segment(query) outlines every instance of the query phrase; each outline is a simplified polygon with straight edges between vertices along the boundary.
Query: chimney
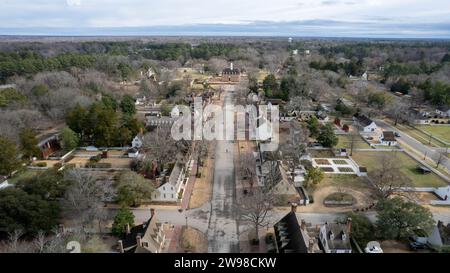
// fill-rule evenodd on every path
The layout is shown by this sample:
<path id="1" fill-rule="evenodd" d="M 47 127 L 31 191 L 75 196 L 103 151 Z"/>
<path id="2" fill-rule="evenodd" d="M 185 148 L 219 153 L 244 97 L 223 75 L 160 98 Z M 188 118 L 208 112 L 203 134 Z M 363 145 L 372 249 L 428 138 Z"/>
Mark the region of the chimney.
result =
<path id="1" fill-rule="evenodd" d="M 153 208 L 150 209 L 150 210 L 151 217 L 152 219 L 155 214 L 155 209 Z"/>
<path id="2" fill-rule="evenodd" d="M 329 239 L 332 240 L 334 240 L 335 237 L 333 232 L 331 230 L 329 234 Z"/>
<path id="3" fill-rule="evenodd" d="M 349 218 L 347 220 L 347 229 L 346 233 L 349 235 L 351 234 L 352 226 L 352 220 L 353 219 Z"/>
<path id="4" fill-rule="evenodd" d="M 306 231 L 306 224 L 305 220 L 302 220 L 301 223 L 301 229 L 304 231 Z"/>
<path id="5" fill-rule="evenodd" d="M 308 252 L 311 253 L 313 253 L 314 249 L 314 239 L 310 239 L 309 242 Z"/>
<path id="6" fill-rule="evenodd" d="M 130 228 L 130 226 L 127 222 L 126 227 L 126 233 L 127 235 L 131 233 Z"/>
<path id="7" fill-rule="evenodd" d="M 58 229 L 59 233 L 64 234 L 65 234 L 65 228 L 63 224 L 60 224 Z"/>
<path id="8" fill-rule="evenodd" d="M 142 246 L 141 243 L 141 236 L 139 235 L 136 236 L 137 246 Z"/>
<path id="9" fill-rule="evenodd" d="M 233 63 L 231 61 L 230 65 L 230 69 L 233 70 Z"/>
<path id="10" fill-rule="evenodd" d="M 120 253 L 124 253 L 123 244 L 122 240 L 118 240 L 118 248 Z"/>
<path id="11" fill-rule="evenodd" d="M 296 213 L 297 209 L 297 203 L 291 203 L 291 212 Z"/>

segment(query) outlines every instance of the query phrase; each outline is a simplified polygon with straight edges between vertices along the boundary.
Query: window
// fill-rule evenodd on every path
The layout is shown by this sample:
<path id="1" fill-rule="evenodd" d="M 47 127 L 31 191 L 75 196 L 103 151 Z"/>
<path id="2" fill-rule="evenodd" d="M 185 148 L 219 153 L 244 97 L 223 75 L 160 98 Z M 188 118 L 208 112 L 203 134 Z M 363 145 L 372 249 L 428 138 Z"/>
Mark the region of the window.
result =
<path id="1" fill-rule="evenodd" d="M 163 191 L 165 191 L 165 187 L 163 187 Z"/>
<path id="2" fill-rule="evenodd" d="M 171 198 L 174 198 L 174 194 L 171 194 Z"/>
<path id="3" fill-rule="evenodd" d="M 166 198 L 166 194 L 164 194 L 164 198 Z"/>

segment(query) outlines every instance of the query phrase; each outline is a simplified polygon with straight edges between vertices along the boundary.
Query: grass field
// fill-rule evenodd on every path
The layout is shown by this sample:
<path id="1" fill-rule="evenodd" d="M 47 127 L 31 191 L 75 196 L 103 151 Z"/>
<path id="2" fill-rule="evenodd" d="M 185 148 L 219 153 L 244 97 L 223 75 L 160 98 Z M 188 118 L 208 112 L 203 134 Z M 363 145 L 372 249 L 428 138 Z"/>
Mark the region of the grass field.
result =
<path id="1" fill-rule="evenodd" d="M 421 174 L 416 171 L 416 167 L 420 164 L 406 154 L 402 152 L 396 152 L 395 155 L 398 159 L 398 161 L 401 165 L 401 171 L 403 175 L 410 179 L 415 187 L 439 187 L 448 185 L 445 181 L 435 174 L 434 173 L 426 174 Z M 352 157 L 359 165 L 367 167 L 368 171 L 370 172 L 376 169 L 379 165 L 380 159 L 383 155 L 388 153 L 394 155 L 392 152 L 354 152 Z"/>
<path id="2" fill-rule="evenodd" d="M 431 138 L 426 134 L 412 127 L 398 124 L 396 127 L 423 144 L 428 145 L 430 145 L 436 147 L 444 147 L 444 144 Z M 429 126 L 424 126 L 427 127 Z M 423 130 L 421 127 L 420 128 Z"/>
<path id="3" fill-rule="evenodd" d="M 7 179 L 10 184 L 16 184 L 19 180 L 24 179 L 30 178 L 42 172 L 41 170 L 23 169 L 25 170 L 21 170 L 17 173 L 11 178 Z"/>
<path id="4" fill-rule="evenodd" d="M 350 149 L 351 147 L 351 140 L 352 136 L 348 135 L 337 135 L 339 141 L 336 147 L 337 148 L 343 148 Z M 371 148 L 369 144 L 368 144 L 358 135 L 359 136 L 354 136 L 354 149 L 369 149 Z"/>
<path id="5" fill-rule="evenodd" d="M 210 76 L 207 74 L 202 74 L 195 70 L 191 68 L 179 68 L 177 71 L 177 78 L 180 79 L 184 78 L 185 77 L 189 77 L 193 80 L 196 79 L 201 80 L 205 80 Z"/>
<path id="6" fill-rule="evenodd" d="M 269 71 L 265 70 L 259 70 L 258 73 L 257 78 L 258 82 L 262 83 L 262 82 L 265 78 L 268 74 L 269 76 Z"/>
<path id="7" fill-rule="evenodd" d="M 422 125 L 420 126 L 416 126 L 420 129 L 446 142 L 450 143 L 450 126 L 444 126 L 446 125 L 440 126 L 432 125 L 434 126 L 428 125 Z"/>

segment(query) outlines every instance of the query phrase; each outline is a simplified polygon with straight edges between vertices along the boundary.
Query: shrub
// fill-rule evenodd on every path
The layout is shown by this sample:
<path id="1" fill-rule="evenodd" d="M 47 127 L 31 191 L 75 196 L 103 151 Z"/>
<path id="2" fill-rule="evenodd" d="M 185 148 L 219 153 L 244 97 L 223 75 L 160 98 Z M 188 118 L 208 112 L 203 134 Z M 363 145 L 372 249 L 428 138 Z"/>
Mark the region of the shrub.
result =
<path id="1" fill-rule="evenodd" d="M 33 166 L 40 167 L 47 167 L 47 163 L 45 162 L 39 162 L 32 165 L 35 165 Z"/>
<path id="2" fill-rule="evenodd" d="M 252 239 L 251 240 L 251 244 L 254 245 L 259 245 L 259 239 L 254 238 Z"/>
<path id="3" fill-rule="evenodd" d="M 100 161 L 101 160 L 101 156 L 97 155 L 92 157 L 88 160 L 91 162 L 96 163 Z"/>
<path id="4" fill-rule="evenodd" d="M 272 233 L 268 233 L 266 236 L 265 240 L 267 245 L 268 244 L 269 244 L 273 242 L 274 240 L 274 234 Z"/>

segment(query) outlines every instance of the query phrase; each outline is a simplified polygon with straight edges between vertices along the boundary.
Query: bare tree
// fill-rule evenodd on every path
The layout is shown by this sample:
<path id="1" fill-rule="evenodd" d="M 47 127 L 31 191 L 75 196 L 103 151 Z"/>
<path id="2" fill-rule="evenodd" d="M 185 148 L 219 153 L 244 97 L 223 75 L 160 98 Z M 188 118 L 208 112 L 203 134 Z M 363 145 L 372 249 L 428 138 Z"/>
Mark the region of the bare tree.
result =
<path id="1" fill-rule="evenodd" d="M 267 226 L 269 223 L 270 216 L 273 206 L 274 200 L 274 196 L 270 192 L 266 192 L 261 190 L 256 190 L 242 198 L 237 203 L 237 211 L 241 220 L 248 223 L 254 227 L 255 233 L 255 238 L 259 243 L 259 228 Z"/>
<path id="2" fill-rule="evenodd" d="M 399 121 L 406 120 L 408 119 L 407 112 L 408 114 L 408 108 L 405 104 L 398 100 L 394 100 L 391 104 L 387 112 L 394 120 L 394 124 L 397 125 Z"/>
<path id="3" fill-rule="evenodd" d="M 378 193 L 381 198 L 387 198 L 395 193 L 402 192 L 402 189 L 409 188 L 412 184 L 409 178 L 402 174 L 401 169 L 399 164 L 400 160 L 395 154 L 395 152 L 391 152 L 393 153 L 385 154 L 378 159 L 378 164 L 379 168 L 369 173 L 369 177 L 371 178 L 372 182 Z"/>
<path id="4" fill-rule="evenodd" d="M 24 234 L 24 232 L 22 230 L 18 229 L 8 233 L 8 238 L 6 244 L 6 252 L 11 253 L 18 253 L 25 252 L 24 249 L 23 245 L 20 240 L 20 239 Z"/>
<path id="5" fill-rule="evenodd" d="M 306 150 L 306 145 L 308 138 L 309 133 L 308 130 L 303 128 L 296 123 L 298 122 L 291 122 L 290 135 L 287 142 L 281 145 L 281 151 L 283 160 L 287 166 L 291 175 L 291 181 L 294 182 L 295 174 L 295 170 L 300 164 L 300 158 L 305 154 Z"/>
<path id="6" fill-rule="evenodd" d="M 448 158 L 446 156 L 446 150 L 441 150 L 439 151 L 438 152 L 438 157 L 436 163 L 436 168 L 437 168 L 443 163 L 447 162 Z"/>
<path id="7" fill-rule="evenodd" d="M 102 186 L 102 183 L 97 183 L 96 179 L 91 173 L 76 169 L 73 169 L 66 172 L 64 179 L 71 183 L 67 190 L 63 204 L 64 209 L 65 207 L 65 212 L 72 216 L 81 226 L 83 228 L 87 225 L 91 224 L 95 221 L 98 221 L 99 226 L 101 226 L 101 222 L 106 217 L 103 202 L 109 194 L 107 189 Z"/>
<path id="8" fill-rule="evenodd" d="M 34 246 L 35 245 L 37 253 L 43 253 L 45 249 L 46 244 L 47 242 L 45 234 L 43 231 L 39 231 L 37 235 L 33 241 Z"/>
<path id="9" fill-rule="evenodd" d="M 152 159 L 157 162 L 158 167 L 161 171 L 164 165 L 172 161 L 180 150 L 185 153 L 187 152 L 187 147 L 186 143 L 182 142 L 177 142 L 171 137 L 170 132 L 170 127 L 158 127 L 153 131 L 146 134 L 143 138 L 143 147 L 147 150 L 146 155 L 147 157 Z"/>
<path id="10" fill-rule="evenodd" d="M 263 192 L 267 193 L 271 191 L 276 184 L 282 179 L 282 175 L 280 169 L 280 162 L 277 160 L 271 160 L 264 162 L 263 167 L 264 184 L 262 190 Z"/>
<path id="11" fill-rule="evenodd" d="M 255 157 L 251 154 L 253 153 L 245 153 L 240 155 L 240 165 L 241 175 L 243 178 L 248 180 L 251 189 L 252 188 L 253 188 L 254 181 L 256 174 L 256 164 Z"/>

